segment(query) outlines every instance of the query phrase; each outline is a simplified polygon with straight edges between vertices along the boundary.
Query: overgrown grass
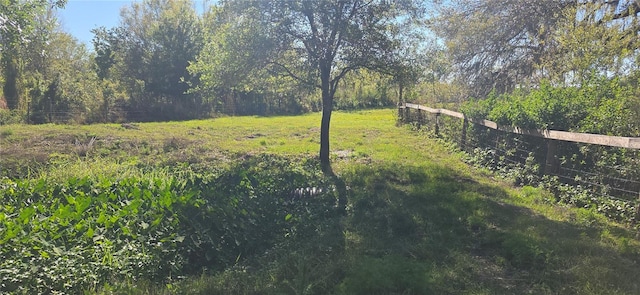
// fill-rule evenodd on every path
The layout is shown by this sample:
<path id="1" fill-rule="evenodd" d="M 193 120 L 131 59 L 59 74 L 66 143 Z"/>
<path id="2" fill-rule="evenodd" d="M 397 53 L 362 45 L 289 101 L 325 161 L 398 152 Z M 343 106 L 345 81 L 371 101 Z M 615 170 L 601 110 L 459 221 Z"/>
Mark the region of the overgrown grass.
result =
<path id="1" fill-rule="evenodd" d="M 135 179 L 134 187 L 154 179 L 179 179 L 195 199 L 210 200 L 214 206 L 207 211 L 195 206 L 175 211 L 179 220 L 189 220 L 188 216 L 203 216 L 221 229 L 224 237 L 243 237 L 227 247 L 211 244 L 198 249 L 223 257 L 210 265 L 203 259 L 181 260 L 182 269 L 168 267 L 172 272 L 153 276 L 135 275 L 105 275 L 98 285 L 83 285 L 89 293 L 114 294 L 638 294 L 640 290 L 635 278 L 639 275 L 640 244 L 632 231 L 610 221 L 595 210 L 571 208 L 555 203 L 555 198 L 542 189 L 530 187 L 516 188 L 485 170 L 469 167 L 442 145 L 426 136 L 395 125 L 393 109 L 357 112 L 337 112 L 332 119 L 332 144 L 334 169 L 346 187 L 347 206 L 343 214 L 336 214 L 335 180 L 323 179 L 314 163 L 319 137 L 319 114 L 291 117 L 233 117 L 199 121 L 139 124 L 139 129 L 125 129 L 118 125 L 64 126 L 47 125 L 37 126 L 10 125 L 0 127 L 0 163 L 3 175 L 27 183 L 43 183 L 43 187 L 60 185 L 77 178 L 100 179 L 113 182 L 125 179 Z M 327 188 L 329 196 L 294 200 L 295 208 L 274 201 L 289 196 L 291 188 L 305 186 Z M 196 244 L 187 238 L 205 239 L 209 235 L 190 226 L 175 228 L 176 236 L 188 236 L 182 241 L 173 237 L 170 256 Z M 125 217 L 136 222 L 122 227 L 134 232 L 143 231 L 137 224 L 146 220 L 143 214 Z M 169 256 L 158 254 L 148 263 L 153 266 L 173 263 Z M 242 216 L 254 213 L 269 217 L 254 225 Z M 17 199 L 11 206 L 16 214 L 28 207 Z M 87 143 L 96 137 L 91 147 L 78 153 L 78 143 Z M 147 254 L 162 253 L 162 248 L 147 247 Z M 70 239 L 60 244 L 73 251 L 74 241 Z M 272 192 L 261 198 L 251 198 L 257 192 Z M 92 220 L 94 215 L 87 213 L 79 219 Z M 170 223 L 160 223 L 166 231 L 172 228 Z M 0 236 L 5 236 L 8 229 L 0 227 Z M 6 221 L 14 216 L 3 211 Z M 40 244 L 25 240 L 30 247 Z M 223 207 L 230 210 L 220 216 Z"/>

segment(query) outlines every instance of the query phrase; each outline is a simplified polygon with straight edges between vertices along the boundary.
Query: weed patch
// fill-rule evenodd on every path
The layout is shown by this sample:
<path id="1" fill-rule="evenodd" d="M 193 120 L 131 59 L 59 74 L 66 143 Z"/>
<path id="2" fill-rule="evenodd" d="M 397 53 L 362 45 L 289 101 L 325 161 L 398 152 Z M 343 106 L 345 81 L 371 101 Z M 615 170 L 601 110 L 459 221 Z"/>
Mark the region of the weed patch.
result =
<path id="1" fill-rule="evenodd" d="M 53 183 L 44 178 L 34 180 L 14 181 L 4 178 L 0 184 L 0 198 L 3 204 L 0 208 L 0 258 L 1 291 L 27 293 L 69 292 L 74 293 L 95 287 L 112 279 L 124 279 L 161 281 L 207 270 L 220 270 L 261 253 L 285 237 L 304 234 L 307 223 L 330 214 L 336 199 L 329 193 L 298 202 L 288 202 L 294 188 L 306 186 L 328 186 L 316 162 L 302 161 L 295 164 L 274 156 L 265 155 L 243 161 L 215 174 L 197 174 L 152 176 L 144 174 L 140 176 L 111 179 L 101 177 L 70 178 L 66 181 Z M 321 212 L 308 211 L 311 203 L 328 204 Z"/>

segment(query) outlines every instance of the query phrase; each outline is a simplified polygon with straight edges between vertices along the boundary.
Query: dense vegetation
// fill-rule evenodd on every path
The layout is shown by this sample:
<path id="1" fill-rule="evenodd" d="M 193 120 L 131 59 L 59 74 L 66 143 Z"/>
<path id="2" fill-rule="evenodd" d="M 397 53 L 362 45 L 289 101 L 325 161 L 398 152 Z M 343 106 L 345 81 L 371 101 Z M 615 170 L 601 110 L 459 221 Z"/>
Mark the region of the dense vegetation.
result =
<path id="1" fill-rule="evenodd" d="M 327 99 L 322 101 L 322 85 L 331 85 L 332 105 L 339 109 L 391 106 L 396 100 L 393 90 L 399 81 L 394 73 L 409 67 L 401 63 L 417 56 L 395 53 L 409 44 L 398 42 L 405 30 L 400 30 L 398 20 L 409 12 L 416 18 L 422 10 L 416 1 L 406 1 L 399 5 L 389 5 L 384 1 L 369 2 L 365 5 L 327 2 L 321 5 L 314 2 L 292 3 L 288 1 L 228 1 L 206 5 L 197 10 L 191 1 L 149 0 L 132 3 L 122 9 L 119 26 L 111 28 L 100 27 L 93 29 L 92 48 L 88 48 L 60 28 L 55 9 L 64 9 L 65 0 L 50 6 L 47 1 L 31 0 L 23 3 L 0 2 L 0 16 L 21 21 L 0 23 L 1 45 L 3 56 L 1 83 L 4 90 L 0 105 L 0 124 L 15 122 L 39 123 L 76 123 L 177 120 L 212 117 L 217 114 L 244 115 L 296 114 L 321 110 Z M 332 81 L 323 84 L 319 72 L 329 70 Z M 311 25 L 304 23 L 303 12 L 316 14 Z M 321 17 L 337 10 L 344 14 L 334 19 Z M 321 36 L 308 30 L 309 26 L 323 28 Z M 305 42 L 317 48 L 295 48 Z M 277 26 L 272 25 L 287 17 L 291 17 Z M 379 24 L 375 26 L 361 26 L 362 23 Z M 269 11 L 282 14 L 268 16 Z M 259 6 L 279 8 L 271 10 Z M 293 24 L 286 29 L 283 24 Z M 308 42 L 304 38 L 316 38 Z M 329 49 L 331 54 L 322 54 Z"/>
<path id="2" fill-rule="evenodd" d="M 45 178 L 34 180 L 15 180 L 3 179 L 0 192 L 3 203 L 0 219 L 2 223 L 1 256 L 3 261 L 0 265 L 3 291 L 47 293 L 53 291 L 72 292 L 85 289 L 94 289 L 111 280 L 158 280 L 202 273 L 203 270 L 220 271 L 238 262 L 262 253 L 287 236 L 310 232 L 308 226 L 332 215 L 332 206 L 320 212 L 306 212 L 315 203 L 325 203 L 331 193 L 307 200 L 310 195 L 292 193 L 299 188 L 331 188 L 314 164 L 271 156 L 261 157 L 228 164 L 228 168 L 197 171 L 183 168 L 114 179 L 102 176 L 75 178 L 55 182 Z"/>
<path id="3" fill-rule="evenodd" d="M 640 126 L 637 119 L 640 114 L 636 98 L 636 87 L 632 85 L 624 85 L 618 80 L 608 80 L 602 79 L 579 87 L 555 87 L 548 83 L 543 83 L 539 88 L 526 91 L 522 90 L 507 94 L 490 94 L 486 99 L 478 100 L 471 100 L 462 104 L 461 108 L 464 113 L 475 118 L 484 118 L 494 121 L 503 126 L 511 126 L 532 129 L 545 129 L 633 137 L 640 136 Z"/>
<path id="4" fill-rule="evenodd" d="M 189 294 L 264 293 L 268 294 L 475 293 L 512 293 L 563 294 L 635 293 L 639 245 L 633 232 L 608 220 L 594 209 L 566 207 L 541 188 L 515 189 L 486 170 L 470 168 L 438 142 L 422 134 L 394 126 L 394 110 L 336 113 L 334 120 L 334 168 L 338 178 L 325 177 L 315 156 L 318 114 L 292 117 L 233 117 L 177 123 L 144 123 L 131 130 L 115 124 L 70 127 L 62 125 L 11 125 L 3 127 L 0 142 L 0 164 L 3 168 L 2 193 L 0 247 L 3 292 L 27 293 L 55 291 L 70 293 Z M 344 211 L 335 205 L 340 192 L 346 194 L 348 202 Z M 316 193 L 295 193 L 298 188 L 316 188 Z"/>

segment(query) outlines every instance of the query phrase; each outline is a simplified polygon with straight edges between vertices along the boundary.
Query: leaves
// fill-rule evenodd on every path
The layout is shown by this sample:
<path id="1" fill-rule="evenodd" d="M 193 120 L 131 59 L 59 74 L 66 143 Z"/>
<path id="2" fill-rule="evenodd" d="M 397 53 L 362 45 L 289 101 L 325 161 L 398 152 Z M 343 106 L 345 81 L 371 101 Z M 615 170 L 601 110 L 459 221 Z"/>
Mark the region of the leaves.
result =
<path id="1" fill-rule="evenodd" d="M 246 162 L 239 162 L 217 175 L 190 175 L 186 173 L 175 173 L 185 178 L 155 176 L 114 180 L 102 178 L 72 178 L 58 184 L 39 180 L 0 180 L 0 273 L 0 292 L 48 293 L 53 292 L 79 292 L 111 280 L 138 279 L 156 280 L 194 273 L 202 273 L 203 269 L 219 269 L 237 263 L 238 257 L 247 258 L 261 253 L 277 241 L 293 234 L 296 228 L 321 217 L 308 206 L 313 203 L 320 207 L 334 206 L 335 198 L 331 193 L 295 203 L 287 201 L 296 187 L 327 186 L 328 180 L 323 177 L 316 162 L 303 160 L 295 162 L 277 157 L 266 155 Z M 319 212 L 329 211 L 324 207 Z"/>

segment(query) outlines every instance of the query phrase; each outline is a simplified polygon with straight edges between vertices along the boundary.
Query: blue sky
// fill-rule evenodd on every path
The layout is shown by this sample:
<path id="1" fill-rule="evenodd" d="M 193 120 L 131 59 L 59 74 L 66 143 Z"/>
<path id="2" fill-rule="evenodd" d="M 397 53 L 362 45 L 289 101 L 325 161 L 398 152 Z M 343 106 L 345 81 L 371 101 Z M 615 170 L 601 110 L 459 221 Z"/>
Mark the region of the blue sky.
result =
<path id="1" fill-rule="evenodd" d="M 74 36 L 80 41 L 90 45 L 93 35 L 90 31 L 94 28 L 102 26 L 110 28 L 118 25 L 120 9 L 124 6 L 130 5 L 133 1 L 129 0 L 69 0 L 63 9 L 59 9 L 59 20 L 64 30 Z"/>
<path id="2" fill-rule="evenodd" d="M 64 8 L 58 11 L 59 19 L 63 29 L 75 37 L 81 42 L 87 44 L 88 48 L 92 48 L 91 40 L 94 36 L 90 31 L 95 28 L 102 26 L 109 28 L 116 27 L 119 23 L 119 17 L 121 8 L 128 6 L 136 0 L 68 0 Z M 194 1 L 196 9 L 202 11 L 202 0 Z M 215 1 L 205 1 L 210 3 Z"/>

